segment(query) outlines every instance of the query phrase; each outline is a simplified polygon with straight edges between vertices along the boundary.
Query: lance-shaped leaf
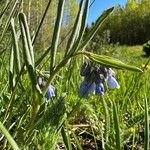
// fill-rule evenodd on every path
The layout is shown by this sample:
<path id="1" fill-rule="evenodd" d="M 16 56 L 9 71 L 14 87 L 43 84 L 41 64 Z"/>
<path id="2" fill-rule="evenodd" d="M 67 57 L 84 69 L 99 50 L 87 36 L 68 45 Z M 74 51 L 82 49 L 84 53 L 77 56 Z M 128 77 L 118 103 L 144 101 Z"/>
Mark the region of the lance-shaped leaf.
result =
<path id="1" fill-rule="evenodd" d="M 139 68 L 134 66 L 128 65 L 117 59 L 107 56 L 94 54 L 95 53 L 86 52 L 82 52 L 82 54 L 83 54 L 89 58 L 90 60 L 102 65 L 109 67 L 120 69 L 125 69 L 133 71 L 141 72 L 143 71 Z"/>
<path id="2" fill-rule="evenodd" d="M 150 147 L 149 146 L 150 135 L 149 132 L 149 116 L 148 107 L 147 96 L 145 95 L 144 103 L 145 111 L 145 131 L 144 144 L 144 148 L 145 150 L 149 150 Z"/>
<path id="3" fill-rule="evenodd" d="M 24 13 L 20 13 L 19 15 L 19 19 L 22 23 L 23 25 L 26 38 L 27 44 L 29 50 L 29 54 L 32 62 L 32 65 L 34 65 L 34 55 L 32 42 L 29 29 L 27 22 L 27 21 L 26 17 Z"/>
<path id="4" fill-rule="evenodd" d="M 121 150 L 121 137 L 119 123 L 119 117 L 115 102 L 113 102 L 113 119 L 114 123 L 113 121 L 114 125 L 115 135 L 116 146 L 116 150 Z"/>
<path id="5" fill-rule="evenodd" d="M 0 129 L 1 131 L 5 136 L 9 143 L 12 147 L 13 150 L 20 150 L 18 146 L 12 137 L 9 133 L 8 131 L 0 121 Z"/>
<path id="6" fill-rule="evenodd" d="M 10 13 L 7 18 L 7 20 L 4 27 L 2 34 L 0 38 L 0 42 L 1 42 L 10 24 L 11 18 L 13 18 L 14 15 L 17 9 L 17 6 L 20 2 L 21 4 L 21 0 L 19 3 L 19 0 L 15 0 L 17 1 L 14 1 L 14 3 Z"/>
<path id="7" fill-rule="evenodd" d="M 57 15 L 57 16 L 55 24 L 53 36 L 52 40 L 51 57 L 51 62 L 50 71 L 52 72 L 53 69 L 55 65 L 56 54 L 57 50 L 59 37 L 60 33 L 62 20 L 63 16 L 64 8 L 65 0 L 60 0 L 58 4 Z"/>
<path id="8" fill-rule="evenodd" d="M 28 31 L 29 31 L 27 23 L 25 23 L 26 19 L 25 15 L 22 13 L 20 13 L 19 16 L 19 21 L 21 30 L 22 40 L 23 46 L 23 50 L 24 60 L 28 70 L 30 79 L 33 87 L 39 92 L 37 93 L 41 93 L 41 91 L 37 83 L 37 81 L 35 67 L 34 61 L 33 50 L 30 46 L 29 43 L 32 44 L 30 35 L 29 35 Z"/>
<path id="9" fill-rule="evenodd" d="M 78 13 L 75 21 L 74 26 L 71 33 L 69 40 L 68 40 L 65 54 L 66 56 L 67 54 L 70 50 L 72 47 L 74 43 L 76 38 L 78 37 L 78 33 L 79 27 L 81 23 L 82 12 L 83 0 L 81 0 L 79 7 Z"/>
<path id="10" fill-rule="evenodd" d="M 33 36 L 32 44 L 34 44 L 36 40 L 38 35 L 43 23 L 45 18 L 50 6 L 51 2 L 51 0 L 49 0 L 49 1 L 43 15 L 38 27 L 37 28 L 36 32 L 34 38 Z"/>
<path id="11" fill-rule="evenodd" d="M 84 40 L 80 46 L 79 49 L 80 49 L 84 48 L 93 37 L 95 34 L 97 32 L 107 19 L 108 17 L 111 13 L 113 11 L 114 7 L 111 8 L 107 10 L 97 19 L 96 23 L 91 29 L 87 35 L 86 35 Z"/>
<path id="12" fill-rule="evenodd" d="M 16 72 L 17 75 L 19 73 L 21 69 L 20 60 L 19 48 L 18 47 L 17 35 L 15 30 L 14 19 L 11 20 L 11 24 L 12 38 L 13 42 L 14 56 L 14 60 Z"/>
<path id="13" fill-rule="evenodd" d="M 12 91 L 15 84 L 15 80 L 14 75 L 15 77 L 14 66 L 14 50 L 12 46 L 10 53 L 9 64 L 9 89 Z"/>
<path id="14" fill-rule="evenodd" d="M 81 20 L 79 20 L 80 25 L 81 24 L 78 28 L 79 28 L 78 31 L 79 29 L 79 34 L 77 39 L 75 43 L 74 43 L 72 48 L 69 53 L 69 55 L 75 54 L 73 53 L 76 51 L 77 51 L 81 41 L 82 41 L 85 30 L 87 17 L 88 17 L 89 7 L 90 0 L 86 0 L 84 8 L 83 13 Z"/>

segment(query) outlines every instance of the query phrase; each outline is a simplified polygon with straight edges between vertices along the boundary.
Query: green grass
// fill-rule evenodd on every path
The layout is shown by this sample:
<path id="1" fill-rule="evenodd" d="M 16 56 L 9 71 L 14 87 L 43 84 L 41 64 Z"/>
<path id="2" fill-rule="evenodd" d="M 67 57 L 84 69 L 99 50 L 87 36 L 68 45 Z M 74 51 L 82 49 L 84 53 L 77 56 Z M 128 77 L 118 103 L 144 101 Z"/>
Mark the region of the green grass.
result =
<path id="1" fill-rule="evenodd" d="M 6 128 L 12 127 L 9 131 L 20 147 L 32 149 L 34 148 L 39 149 L 49 149 L 49 147 L 56 147 L 58 143 L 63 143 L 60 132 L 60 127 L 65 117 L 69 125 L 80 124 L 88 124 L 94 129 L 92 133 L 91 128 L 86 128 L 78 127 L 76 132 L 70 134 L 69 138 L 72 143 L 76 144 L 76 140 L 81 143 L 80 146 L 83 146 L 82 140 L 78 139 L 80 134 L 84 131 L 88 135 L 92 135 L 96 142 L 100 141 L 105 149 L 119 149 L 125 147 L 134 149 L 135 148 L 144 149 L 144 141 L 148 141 L 149 136 L 145 132 L 145 125 L 148 121 L 147 113 L 149 112 L 149 106 L 148 106 L 150 94 L 149 93 L 149 75 L 150 71 L 146 70 L 142 73 L 138 73 L 125 70 L 119 70 L 115 69 L 117 75 L 117 79 L 121 87 L 120 89 L 113 90 L 111 91 L 107 90 L 103 99 L 100 97 L 92 96 L 88 99 L 80 99 L 78 96 L 79 86 L 83 79 L 79 74 L 80 67 L 83 61 L 81 57 L 74 59 L 59 72 L 53 82 L 53 84 L 57 90 L 57 96 L 52 100 L 43 108 L 47 107 L 47 112 L 43 112 L 44 116 L 42 116 L 42 107 L 39 113 L 40 120 L 35 125 L 30 138 L 26 141 L 24 135 L 26 128 L 30 117 L 31 99 L 28 94 L 31 93 L 30 84 L 26 75 L 22 78 L 14 98 L 14 103 L 12 111 L 11 119 L 9 123 L 5 123 Z M 147 58 L 142 57 L 141 46 L 130 47 L 124 46 L 117 46 L 108 48 L 112 52 L 113 57 L 118 58 L 130 64 L 134 64 L 135 66 L 140 67 L 147 61 Z M 7 91 L 8 83 L 6 81 L 7 77 L 4 69 L 7 68 L 7 63 L 1 59 L 1 69 L 3 73 L 3 78 L 1 78 L 1 89 L 3 89 L 1 93 L 1 105 L 0 103 L 1 110 L 0 115 L 2 121 L 4 118 L 4 114 L 8 106 L 10 95 Z M 66 93 L 63 104 L 60 103 L 58 99 L 62 93 Z M 49 70 L 46 64 L 42 70 Z M 145 94 L 147 98 L 147 103 L 144 104 Z M 67 130 L 74 129 L 71 125 Z M 146 125 L 146 132 L 148 132 L 148 125 Z M 1 141 L 5 142 L 4 137 Z M 102 53 L 108 53 L 106 50 Z M 56 139 L 54 142 L 52 137 Z M 64 125 L 64 132 L 66 127 Z M 65 132 L 69 134 L 69 131 Z M 22 136 L 19 134 L 23 133 Z"/>

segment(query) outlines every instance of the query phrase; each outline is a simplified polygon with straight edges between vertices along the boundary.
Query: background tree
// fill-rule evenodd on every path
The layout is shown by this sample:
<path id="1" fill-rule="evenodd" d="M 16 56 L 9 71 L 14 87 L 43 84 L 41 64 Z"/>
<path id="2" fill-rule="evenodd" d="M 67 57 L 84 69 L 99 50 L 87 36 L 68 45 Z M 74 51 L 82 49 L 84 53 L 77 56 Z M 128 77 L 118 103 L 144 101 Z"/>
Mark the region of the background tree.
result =
<path id="1" fill-rule="evenodd" d="M 101 42 L 98 41 L 104 41 L 102 39 L 104 38 L 103 33 L 107 33 L 103 31 L 108 30 L 109 30 L 109 35 L 110 41 L 107 42 L 112 43 L 118 43 L 124 45 L 124 44 L 131 45 L 137 45 L 142 44 L 150 40 L 150 1 L 148 0 L 143 0 L 139 1 L 135 0 L 128 0 L 126 5 L 124 6 L 126 7 L 117 6 L 115 9 L 115 10 L 103 28 L 103 30 L 99 31 L 94 37 L 92 41 L 95 42 L 96 40 L 95 47 L 97 50 Z M 95 43 L 91 44 L 89 45 L 95 45 L 93 44 Z M 99 38 L 99 40 L 96 39 Z"/>

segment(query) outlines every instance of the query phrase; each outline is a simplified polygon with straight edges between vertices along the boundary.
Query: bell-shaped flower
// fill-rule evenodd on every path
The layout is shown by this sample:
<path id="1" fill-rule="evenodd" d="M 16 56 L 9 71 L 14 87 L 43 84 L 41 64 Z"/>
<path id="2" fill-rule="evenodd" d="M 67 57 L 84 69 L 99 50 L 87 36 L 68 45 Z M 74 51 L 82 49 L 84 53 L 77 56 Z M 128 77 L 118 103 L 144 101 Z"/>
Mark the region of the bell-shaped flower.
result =
<path id="1" fill-rule="evenodd" d="M 81 98 L 88 98 L 88 95 L 91 94 L 95 94 L 96 84 L 92 82 L 84 81 L 83 81 L 80 86 L 79 95 Z"/>
<path id="2" fill-rule="evenodd" d="M 100 83 L 96 83 L 96 95 L 103 96 L 104 94 L 104 86 L 102 82 L 98 82 Z"/>
<path id="3" fill-rule="evenodd" d="M 51 85 L 49 85 L 45 95 L 46 102 L 50 99 L 55 96 L 55 88 Z M 42 78 L 41 77 L 38 79 L 38 83 L 41 89 L 46 85 L 46 81 Z"/>
<path id="4" fill-rule="evenodd" d="M 51 85 L 49 85 L 48 89 L 45 95 L 45 97 L 46 101 L 47 101 L 53 97 L 55 96 L 55 88 Z"/>
<path id="5" fill-rule="evenodd" d="M 108 74 L 107 84 L 109 89 L 115 89 L 115 88 L 119 89 L 120 87 L 120 86 L 115 78 L 115 74 L 113 70 L 111 69 L 109 69 Z"/>

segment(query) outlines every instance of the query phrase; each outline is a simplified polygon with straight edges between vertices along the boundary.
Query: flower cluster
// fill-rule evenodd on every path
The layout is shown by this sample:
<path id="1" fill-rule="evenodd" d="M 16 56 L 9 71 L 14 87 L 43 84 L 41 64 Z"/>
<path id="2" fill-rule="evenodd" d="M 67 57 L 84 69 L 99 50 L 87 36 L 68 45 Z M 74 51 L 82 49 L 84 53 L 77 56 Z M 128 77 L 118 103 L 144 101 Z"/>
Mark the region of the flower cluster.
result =
<path id="1" fill-rule="evenodd" d="M 47 92 L 46 90 L 45 99 L 47 103 L 48 101 L 48 100 L 55 96 L 55 88 L 51 85 L 49 85 Z M 42 78 L 41 77 L 38 79 L 38 83 L 41 89 L 46 85 L 46 81 Z"/>
<path id="2" fill-rule="evenodd" d="M 120 88 L 120 87 L 115 77 L 115 73 L 114 72 L 111 68 L 107 68 L 102 66 L 97 65 L 93 65 L 88 62 L 84 62 L 84 63 L 81 68 L 80 73 L 81 76 L 84 76 L 84 80 L 81 84 L 80 87 L 79 96 L 82 98 L 88 98 L 88 95 L 91 94 L 103 96 L 105 91 L 104 88 L 104 82 L 106 81 L 107 84 L 109 89 L 111 89 Z"/>

